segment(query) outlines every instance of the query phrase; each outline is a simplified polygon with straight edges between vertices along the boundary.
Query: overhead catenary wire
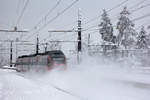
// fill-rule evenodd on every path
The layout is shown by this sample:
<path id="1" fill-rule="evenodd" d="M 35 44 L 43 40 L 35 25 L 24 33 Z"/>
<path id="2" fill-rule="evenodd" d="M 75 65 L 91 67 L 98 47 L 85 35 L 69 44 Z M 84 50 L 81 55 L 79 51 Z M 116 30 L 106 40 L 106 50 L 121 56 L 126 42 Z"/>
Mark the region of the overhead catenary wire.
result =
<path id="1" fill-rule="evenodd" d="M 130 0 L 124 0 L 124 1 L 118 4 L 112 8 L 107 11 L 108 12 L 109 12 L 119 7 L 125 3 L 129 1 Z M 98 17 L 96 17 L 92 19 L 85 23 L 83 24 L 87 24 L 90 23 L 90 22 L 95 20 L 96 19 L 100 17 L 99 15 Z M 84 29 L 83 31 L 88 31 L 90 29 L 86 28 L 88 29 Z M 94 26 L 96 25 L 93 26 L 89 28 L 92 28 L 97 26 L 99 25 Z M 45 40 L 44 38 L 42 41 Z"/>
<path id="2" fill-rule="evenodd" d="M 16 27 L 18 25 L 21 19 L 22 18 L 25 11 L 29 2 L 29 0 L 26 0 L 25 4 L 21 12 L 19 17 L 18 18 L 17 22 L 16 23 Z"/>
<path id="3" fill-rule="evenodd" d="M 146 7 L 150 6 L 150 3 L 148 4 L 143 5 L 138 8 L 131 10 L 132 13 L 141 9 Z"/>
<path id="4" fill-rule="evenodd" d="M 144 15 L 131 20 L 132 21 L 136 21 L 146 18 L 150 16 L 150 13 Z M 88 27 L 87 30 L 89 30 Z M 92 28 L 95 26 L 91 27 Z M 86 30 L 85 29 L 85 31 L 86 31 Z"/>
<path id="5" fill-rule="evenodd" d="M 130 0 L 124 0 L 124 1 L 118 4 L 112 8 L 106 11 L 109 12 L 119 7 L 129 1 Z M 86 25 L 91 22 L 97 20 L 101 15 L 98 16 L 90 20 L 83 24 L 87 24 Z M 89 28 L 98 27 L 98 24 L 97 24 L 93 26 L 90 26 Z M 84 30 L 90 30 L 88 28 L 86 29 Z"/>
<path id="6" fill-rule="evenodd" d="M 66 33 L 63 29 L 64 32 L 62 32 L 66 34 L 70 32 L 69 31 L 71 32 L 74 31 L 75 33 L 76 29 L 74 28 L 70 29 L 72 30 L 66 30 Z M 60 28 L 64 28 L 63 27 L 71 25 L 71 24 L 72 23 L 72 24 L 77 22 L 78 21 L 73 21 L 75 22 L 71 22 L 70 24 L 68 24 Z M 45 37 L 47 38 L 44 38 L 40 41 L 44 41 L 50 37 Z M 59 36 L 62 35 L 60 36 L 64 36 L 64 34 L 59 34 Z M 53 33 L 53 32 L 48 31 L 48 32 Z M 61 30 L 60 29 L 60 31 L 61 31 Z M 57 32 L 58 32 L 58 31 L 57 30 Z M 71 35 L 71 34 L 70 33 L 70 35 Z"/>
<path id="7" fill-rule="evenodd" d="M 133 15 L 133 12 L 135 12 L 143 8 L 150 6 L 150 4 L 145 4 L 147 5 L 143 5 L 138 8 L 135 9 L 131 11 Z M 140 1 L 140 2 L 136 4 L 136 6 L 138 6 L 145 1 L 147 0 L 142 0 L 144 1 Z M 120 6 L 119 4 L 118 7 L 119 7 L 123 4 L 127 2 L 126 0 L 121 3 L 120 2 Z M 114 9 L 111 9 L 106 12 L 113 10 Z M 133 6 L 131 7 L 133 8 L 135 5 Z M 117 7 L 118 6 L 116 6 L 116 7 Z M 115 7 L 114 6 L 114 8 L 115 8 Z M 131 8 L 130 7 L 130 9 L 131 9 Z M 120 13 L 119 12 L 119 14 L 120 14 Z M 118 14 L 117 13 L 117 15 L 118 15 Z M 100 17 L 100 16 L 99 15 L 99 17 Z M 98 18 L 98 17 L 97 16 L 97 18 Z M 93 20 L 94 20 L 94 19 L 93 18 Z M 96 19 L 95 18 L 95 20 L 96 20 Z M 92 21 L 92 20 L 91 19 L 91 21 Z M 97 25 L 98 27 L 98 24 Z"/>
<path id="8" fill-rule="evenodd" d="M 124 0 L 124 1 L 117 5 L 107 11 L 108 12 L 109 12 L 119 7 L 129 1 L 130 0 Z M 95 17 L 84 23 L 85 24 L 87 24 L 98 19 L 100 16 L 100 15 L 96 17 Z"/>
<path id="9" fill-rule="evenodd" d="M 131 8 L 130 15 L 131 15 L 137 11 L 138 11 L 146 7 L 150 6 L 150 2 L 149 4 L 146 4 L 141 6 L 137 8 L 132 10 Z M 112 19 L 115 20 L 117 19 L 117 15 L 121 14 L 120 13 L 116 14 L 116 16 Z"/>
<path id="10" fill-rule="evenodd" d="M 129 7 L 129 9 L 133 9 L 133 8 L 137 7 L 146 1 L 148 0 L 143 0 L 137 3 L 131 7 Z"/>
<path id="11" fill-rule="evenodd" d="M 110 9 L 107 11 L 109 12 L 119 7 L 128 1 L 130 0 L 124 0 L 124 1 Z M 98 27 L 98 23 L 97 25 L 95 25 L 81 31 L 87 31 L 92 28 L 97 27 Z M 87 24 L 90 23 L 90 22 L 95 20 L 96 19 L 100 17 L 99 15 L 98 17 L 96 17 L 92 19 L 85 23 L 83 24 Z M 96 30 L 98 30 L 97 28 Z"/>
<path id="12" fill-rule="evenodd" d="M 131 21 L 137 21 L 150 16 L 150 13 L 146 14 L 142 16 L 132 19 Z M 94 26 L 92 26 L 84 30 L 85 31 L 90 29 L 91 28 L 96 27 L 96 25 Z M 97 24 L 97 26 L 98 26 L 98 25 Z"/>
<path id="13" fill-rule="evenodd" d="M 70 8 L 78 1 L 80 0 L 76 0 L 73 2 L 67 7 L 63 10 L 50 20 L 44 25 L 43 24 L 43 28 L 42 26 L 38 31 L 39 31 L 44 28 L 49 24 L 59 17 L 61 15 Z"/>
<path id="14" fill-rule="evenodd" d="M 132 10 L 130 15 L 139 10 L 146 7 L 150 6 L 150 2 L 149 4 L 147 4 L 140 6 L 140 7 L 133 10 Z M 89 27 L 92 28 L 94 27 Z M 98 24 L 97 25 L 98 27 Z M 95 26 L 96 28 L 96 25 Z M 87 30 L 88 30 L 88 29 L 87 28 Z"/>
<path id="15" fill-rule="evenodd" d="M 63 36 L 67 36 L 67 40 L 69 36 L 70 37 L 73 37 L 77 34 L 66 34 L 67 33 L 69 32 L 62 32 L 64 33 L 67 35 L 61 34 L 60 33 L 61 37 L 59 36 L 60 37 L 55 39 L 55 40 L 59 40 L 63 38 L 65 37 Z M 48 40 L 50 37 L 45 37 L 47 38 L 42 39 L 40 42 Z M 71 32 L 73 31 L 71 30 L 70 30 Z"/>
<path id="16" fill-rule="evenodd" d="M 72 39 L 77 36 L 76 32 L 75 34 L 68 34 L 66 35 L 68 36 L 64 35 L 63 36 L 56 39 L 56 41 L 61 39 L 65 39 L 63 38 L 67 37 L 67 40 L 74 40 Z M 81 31 L 84 32 L 92 32 L 93 34 L 93 31 L 97 31 L 96 32 L 100 29 L 90 29 L 92 30 L 88 29 L 85 29 Z M 83 34 L 81 35 L 85 35 L 87 34 Z M 62 40 L 65 41 L 66 41 L 66 40 Z M 66 31 L 66 33 L 67 33 L 67 32 Z M 45 37 L 45 39 L 46 39 L 46 38 Z M 77 41 L 76 40 L 76 42 L 77 42 Z"/>
<path id="17" fill-rule="evenodd" d="M 29 30 L 31 31 L 34 30 L 35 26 L 36 27 L 44 20 L 56 9 L 62 0 L 58 0 L 55 5 L 51 8 L 45 16 L 35 25 L 33 29 Z"/>
<path id="18" fill-rule="evenodd" d="M 134 21 L 141 20 L 142 19 L 150 16 L 150 13 L 146 14 L 142 16 L 136 18 L 131 21 Z"/>
<path id="19" fill-rule="evenodd" d="M 108 12 L 109 12 L 119 7 L 125 3 L 129 1 L 130 0 L 126 0 L 117 5 L 107 11 Z"/>
<path id="20" fill-rule="evenodd" d="M 68 6 L 59 13 L 54 17 L 51 19 L 46 23 L 42 26 L 35 32 L 28 37 L 28 39 L 32 37 L 30 36 L 36 35 L 34 34 L 39 34 L 36 32 L 38 32 L 44 28 L 48 25 L 55 20 L 60 16 L 63 14 L 69 9 L 77 2 L 80 0 L 76 0 L 74 1 Z"/>
<path id="21" fill-rule="evenodd" d="M 132 21 L 137 21 L 150 16 L 150 13 L 144 15 L 131 20 Z M 92 26 L 82 31 L 87 31 L 91 29 L 92 28 L 97 27 L 99 25 L 96 25 Z M 98 30 L 97 28 L 96 30 Z"/>
<path id="22" fill-rule="evenodd" d="M 78 20 L 74 21 L 61 27 L 59 28 L 65 28 L 63 27 L 69 26 L 78 22 L 76 21 Z"/>
<path id="23" fill-rule="evenodd" d="M 63 0 L 58 0 L 54 6 L 48 10 L 48 13 L 35 25 L 31 30 L 30 28 L 30 32 L 31 32 L 36 29 L 36 28 L 43 20 L 47 19 L 47 18 L 58 6 L 61 2 Z M 27 34 L 22 37 L 22 38 L 26 36 L 27 36 Z"/>

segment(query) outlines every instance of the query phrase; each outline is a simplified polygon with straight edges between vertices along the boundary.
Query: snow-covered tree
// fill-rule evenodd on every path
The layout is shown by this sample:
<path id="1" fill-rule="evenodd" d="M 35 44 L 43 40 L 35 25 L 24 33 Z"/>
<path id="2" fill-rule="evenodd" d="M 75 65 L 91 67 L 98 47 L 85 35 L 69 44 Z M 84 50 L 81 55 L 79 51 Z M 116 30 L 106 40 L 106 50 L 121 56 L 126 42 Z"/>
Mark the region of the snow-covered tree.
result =
<path id="1" fill-rule="evenodd" d="M 145 29 L 144 30 L 144 25 L 141 29 L 141 30 L 137 38 L 137 48 L 142 49 L 148 48 L 148 41 Z"/>
<path id="2" fill-rule="evenodd" d="M 134 25 L 130 19 L 129 18 L 129 14 L 130 14 L 127 9 L 127 7 L 125 7 L 124 6 L 123 11 L 121 11 L 119 20 L 117 24 L 117 28 L 119 32 L 119 33 L 117 37 L 117 41 L 119 45 L 123 45 L 125 48 L 129 47 L 133 47 L 131 46 L 135 45 L 136 33 L 134 29 L 133 30 Z"/>
<path id="3" fill-rule="evenodd" d="M 102 18 L 101 19 L 101 23 L 99 25 L 99 33 L 101 34 L 103 41 L 105 41 L 112 42 L 113 40 L 113 27 L 111 23 L 110 18 L 109 18 L 107 13 L 106 10 L 103 10 Z"/>

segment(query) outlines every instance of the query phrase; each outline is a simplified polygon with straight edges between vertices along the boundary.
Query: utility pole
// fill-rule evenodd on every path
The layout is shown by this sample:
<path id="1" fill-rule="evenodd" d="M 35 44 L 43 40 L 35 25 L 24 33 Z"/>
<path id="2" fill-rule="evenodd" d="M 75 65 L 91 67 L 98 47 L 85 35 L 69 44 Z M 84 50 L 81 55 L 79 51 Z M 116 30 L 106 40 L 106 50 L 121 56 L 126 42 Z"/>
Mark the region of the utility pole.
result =
<path id="1" fill-rule="evenodd" d="M 10 41 L 10 67 L 12 67 L 12 55 L 13 57 L 12 50 L 12 45 L 13 41 Z"/>
<path id="2" fill-rule="evenodd" d="M 82 48 L 81 35 L 81 19 L 80 8 L 78 11 L 78 48 L 77 55 L 77 59 L 78 65 L 80 63 L 81 59 L 80 54 L 81 56 Z"/>
<path id="3" fill-rule="evenodd" d="M 37 35 L 37 39 L 36 50 L 36 54 L 40 53 L 39 52 L 39 39 Z"/>
<path id="4" fill-rule="evenodd" d="M 78 10 L 78 52 L 82 52 L 82 48 L 81 37 L 81 17 L 80 10 Z"/>

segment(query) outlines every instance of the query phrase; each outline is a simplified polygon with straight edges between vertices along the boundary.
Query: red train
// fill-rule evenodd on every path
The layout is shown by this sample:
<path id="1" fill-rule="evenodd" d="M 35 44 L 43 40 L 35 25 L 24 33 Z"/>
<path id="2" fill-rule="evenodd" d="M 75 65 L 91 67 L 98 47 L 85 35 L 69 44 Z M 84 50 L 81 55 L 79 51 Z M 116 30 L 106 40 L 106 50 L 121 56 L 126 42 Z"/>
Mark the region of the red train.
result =
<path id="1" fill-rule="evenodd" d="M 65 70 L 66 68 L 66 58 L 64 54 L 61 50 L 55 50 L 51 51 L 48 51 L 44 53 L 40 53 L 36 54 L 28 55 L 19 56 L 17 59 L 15 66 L 16 66 L 16 70 L 19 72 L 24 72 L 32 70 L 35 71 L 43 71 L 50 70 L 54 68 L 59 68 Z"/>

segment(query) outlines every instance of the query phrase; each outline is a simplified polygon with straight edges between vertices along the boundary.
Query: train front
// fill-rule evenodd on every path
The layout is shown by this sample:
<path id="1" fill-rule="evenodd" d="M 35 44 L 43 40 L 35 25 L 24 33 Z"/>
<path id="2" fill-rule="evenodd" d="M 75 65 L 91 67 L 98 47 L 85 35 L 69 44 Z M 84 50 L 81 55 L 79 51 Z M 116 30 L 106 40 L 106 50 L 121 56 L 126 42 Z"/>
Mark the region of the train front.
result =
<path id="1" fill-rule="evenodd" d="M 62 70 L 66 70 L 67 66 L 66 62 L 66 58 L 63 52 L 59 50 L 57 51 L 55 51 L 49 52 L 48 61 L 48 68 L 49 70 L 54 68 Z"/>

